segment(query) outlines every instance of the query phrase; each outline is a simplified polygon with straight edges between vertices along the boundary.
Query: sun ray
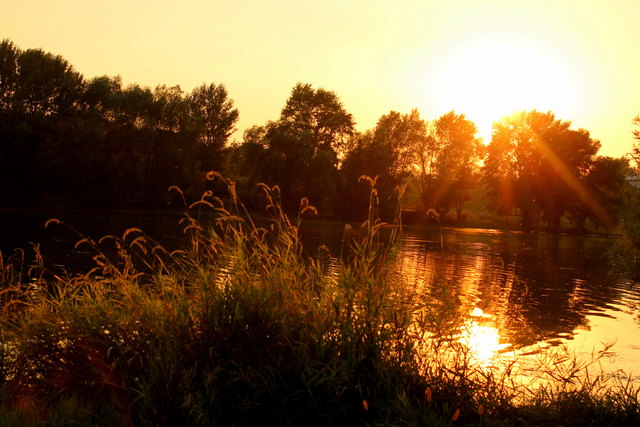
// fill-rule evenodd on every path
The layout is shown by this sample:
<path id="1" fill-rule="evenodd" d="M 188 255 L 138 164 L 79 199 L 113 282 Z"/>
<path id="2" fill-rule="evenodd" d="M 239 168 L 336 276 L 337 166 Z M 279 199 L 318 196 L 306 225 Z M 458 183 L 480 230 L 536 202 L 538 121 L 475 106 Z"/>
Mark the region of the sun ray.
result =
<path id="1" fill-rule="evenodd" d="M 611 215 L 599 202 L 593 195 L 570 169 L 548 145 L 543 138 L 536 138 L 536 147 L 541 152 L 552 167 L 556 169 L 560 178 L 576 195 L 585 205 L 598 219 L 606 228 L 613 228 L 615 225 L 615 220 Z"/>

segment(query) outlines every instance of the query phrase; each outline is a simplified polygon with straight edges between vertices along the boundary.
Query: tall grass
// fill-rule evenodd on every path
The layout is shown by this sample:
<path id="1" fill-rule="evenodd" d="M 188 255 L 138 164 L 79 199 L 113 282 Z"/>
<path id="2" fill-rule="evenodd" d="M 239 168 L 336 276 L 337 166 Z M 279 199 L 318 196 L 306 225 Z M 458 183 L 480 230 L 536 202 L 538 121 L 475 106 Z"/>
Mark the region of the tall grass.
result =
<path id="1" fill-rule="evenodd" d="M 535 389 L 515 381 L 510 370 L 485 369 L 475 364 L 468 350 L 456 339 L 457 311 L 449 307 L 445 289 L 420 290 L 402 286 L 393 267 L 395 228 L 389 239 L 379 237 L 384 226 L 375 216 L 376 196 L 373 179 L 369 218 L 346 244 L 338 266 L 330 266 L 326 248 L 311 257 L 304 252 L 299 235 L 303 216 L 315 212 L 305 199 L 294 222 L 281 210 L 278 188 L 263 186 L 269 222 L 259 227 L 236 198 L 233 183 L 214 173 L 209 178 L 225 181 L 229 190 L 227 204 L 210 192 L 185 207 L 185 248 L 170 252 L 138 229 L 129 229 L 121 236 L 107 236 L 97 242 L 79 236 L 79 243 L 95 249 L 95 268 L 83 275 L 45 276 L 41 264 L 28 275 L 15 257 L 2 264 L 0 374 L 0 424 L 17 425 L 315 425 L 584 424 L 604 422 L 638 423 L 638 390 L 631 385 L 607 386 L 603 377 L 579 379 L 575 369 L 561 373 Z M 577 358 L 555 359 L 556 367 Z M 54 219 L 48 226 L 61 226 Z"/>

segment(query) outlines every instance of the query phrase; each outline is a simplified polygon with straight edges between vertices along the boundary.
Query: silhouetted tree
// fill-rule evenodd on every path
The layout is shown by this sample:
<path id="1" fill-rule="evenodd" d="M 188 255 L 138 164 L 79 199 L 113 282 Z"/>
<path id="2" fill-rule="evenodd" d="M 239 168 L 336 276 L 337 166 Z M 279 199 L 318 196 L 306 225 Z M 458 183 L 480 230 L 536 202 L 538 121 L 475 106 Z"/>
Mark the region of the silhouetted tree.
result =
<path id="1" fill-rule="evenodd" d="M 12 42 L 5 38 L 0 44 L 0 115 L 10 109 L 15 91 L 17 86 L 18 74 L 18 58 L 21 54 L 21 50 Z"/>
<path id="2" fill-rule="evenodd" d="M 25 137 L 26 130 L 24 126 L 18 127 L 17 124 L 21 122 L 21 118 L 17 116 L 13 110 L 13 97 L 17 86 L 18 74 L 18 58 L 21 53 L 20 49 L 7 39 L 0 41 L 0 184 L 0 196 L 6 197 L 6 193 L 13 183 L 17 181 L 17 175 L 19 171 L 18 157 L 21 150 L 19 148 Z"/>
<path id="3" fill-rule="evenodd" d="M 84 86 L 82 76 L 73 70 L 72 66 L 60 56 L 56 56 L 38 49 L 21 50 L 5 39 L 0 45 L 0 160 L 4 170 L 0 174 L 4 195 L 11 197 L 23 195 L 27 197 L 35 192 L 43 193 L 52 188 L 60 188 L 61 184 L 57 167 L 62 164 L 69 164 L 77 161 L 70 149 L 75 145 L 76 135 L 82 132 L 75 127 L 80 124 L 78 119 L 79 103 Z"/>
<path id="4" fill-rule="evenodd" d="M 433 166 L 433 174 L 435 178 L 435 184 L 429 199 L 429 205 L 435 207 L 444 217 L 452 204 L 455 208 L 457 221 L 460 221 L 464 204 L 469 198 L 469 191 L 475 182 L 479 169 L 479 162 L 483 156 L 483 145 L 476 136 L 477 129 L 474 123 L 462 114 L 457 114 L 452 111 L 443 115 L 434 123 L 437 152 L 435 154 L 436 160 Z"/>
<path id="5" fill-rule="evenodd" d="M 624 187 L 624 193 L 623 202 L 619 208 L 618 217 L 620 221 L 620 228 L 623 233 L 625 238 L 618 243 L 611 259 L 612 263 L 619 269 L 623 271 L 636 281 L 640 279 L 640 189 L 634 185 L 625 184 Z M 629 168 L 623 172 L 625 176 L 638 176 L 640 165 L 640 130 L 636 129 L 632 131 L 632 136 L 634 141 L 631 152 L 627 154 L 631 159 L 631 164 Z M 633 124 L 640 128 L 640 115 L 633 118 Z"/>
<path id="6" fill-rule="evenodd" d="M 188 131 L 189 110 L 189 106 L 182 90 L 178 85 L 170 87 L 164 85 L 160 85 L 155 88 L 153 95 L 154 106 L 153 113 L 153 118 L 155 122 L 155 127 L 159 130 L 175 133 L 184 132 Z"/>
<path id="7" fill-rule="evenodd" d="M 584 184 L 584 178 L 590 169 L 594 156 L 600 147 L 600 143 L 592 139 L 586 130 L 570 130 L 570 122 L 558 120 L 552 112 L 543 113 L 535 111 L 521 112 L 495 123 L 491 142 L 487 148 L 488 155 L 485 160 L 484 177 L 492 193 L 496 209 L 506 211 L 515 206 L 521 212 L 525 228 L 534 228 L 538 226 L 540 215 L 543 211 L 553 229 L 560 230 L 562 214 L 568 211 L 571 201 L 577 199 L 599 215 L 603 214 L 596 204 L 591 203 L 588 191 Z"/>
<path id="8" fill-rule="evenodd" d="M 76 106 L 83 89 L 82 83 L 83 79 L 81 75 L 75 71 L 69 63 L 61 57 L 45 52 L 40 49 L 30 49 L 21 53 L 17 59 L 18 68 L 17 83 L 13 96 L 13 108 L 19 109 L 32 117 L 37 116 L 41 117 L 67 113 Z"/>
<path id="9" fill-rule="evenodd" d="M 570 211 L 576 222 L 576 231 L 585 231 L 585 223 L 588 218 L 597 225 L 611 226 L 613 221 L 617 218 L 620 209 L 624 202 L 625 188 L 625 177 L 629 169 L 629 161 L 624 158 L 616 158 L 596 156 L 589 170 L 583 180 L 593 203 L 597 203 L 607 215 L 607 219 L 603 221 L 602 217 L 598 215 L 577 197 L 571 198 Z"/>
<path id="10" fill-rule="evenodd" d="M 257 186 L 258 183 L 264 180 L 264 171 L 263 162 L 267 155 L 266 126 L 258 126 L 256 125 L 249 128 L 244 131 L 242 143 L 235 146 L 232 150 L 230 165 L 233 176 L 237 185 L 237 190 L 245 204 L 249 206 L 253 206 L 257 204 L 262 195 L 262 191 Z"/>
<path id="11" fill-rule="evenodd" d="M 337 170 L 340 154 L 353 131 L 353 118 L 345 109 L 335 93 L 321 88 L 313 89 L 311 85 L 298 83 L 292 90 L 278 121 L 270 122 L 262 127 L 254 127 L 245 133 L 245 141 L 237 151 L 243 156 L 242 170 L 251 176 L 245 178 L 245 182 L 252 184 L 257 181 L 262 181 L 272 185 L 277 184 L 281 189 L 281 197 L 285 206 L 292 209 L 297 207 L 301 198 L 306 197 L 324 213 L 328 213 L 334 206 L 339 184 Z"/>
<path id="12" fill-rule="evenodd" d="M 345 144 L 354 130 L 353 116 L 346 111 L 338 97 L 334 92 L 319 88 L 314 90 L 310 84 L 297 83 L 294 87 L 281 113 L 280 122 L 290 124 L 289 130 L 293 132 L 310 134 L 310 140 L 313 145 L 314 155 L 321 150 L 337 154 L 342 153 L 345 148 Z"/>
<path id="13" fill-rule="evenodd" d="M 423 147 L 427 138 L 427 123 L 421 119 L 418 111 L 414 109 L 408 114 L 403 115 L 394 111 L 382 116 L 378 121 L 375 129 L 359 135 L 352 140 L 352 148 L 344 160 L 342 167 L 342 171 L 346 184 L 343 207 L 347 208 L 346 201 L 361 201 L 354 206 L 356 212 L 366 212 L 365 208 L 368 201 L 368 194 L 364 187 L 355 185 L 359 177 L 365 175 L 372 177 L 377 177 L 376 186 L 380 202 L 380 211 L 383 216 L 390 218 L 397 207 L 396 187 L 406 184 L 415 171 L 416 157 L 419 147 Z"/>
<path id="14" fill-rule="evenodd" d="M 219 168 L 222 163 L 222 153 L 229 138 L 235 130 L 235 126 L 239 117 L 239 112 L 234 106 L 234 102 L 229 97 L 225 85 L 211 83 L 194 88 L 187 98 L 188 110 L 191 129 L 195 134 L 200 144 L 200 161 L 199 170 L 206 171 Z"/>
<path id="15" fill-rule="evenodd" d="M 369 189 L 366 183 L 360 183 L 360 177 L 364 175 L 372 177 L 377 177 L 382 169 L 386 169 L 381 164 L 379 153 L 372 149 L 374 138 L 374 131 L 370 130 L 362 133 L 357 133 L 352 136 L 350 143 L 351 148 L 342 162 L 340 169 L 343 184 L 339 206 L 339 210 L 343 215 L 365 217 L 366 215 L 369 202 Z"/>
<path id="16" fill-rule="evenodd" d="M 416 172 L 417 185 L 419 190 L 420 204 L 419 208 L 422 212 L 426 213 L 430 206 L 431 200 L 435 194 L 436 184 L 437 159 L 439 154 L 442 149 L 441 140 L 436 137 L 433 122 L 428 122 L 425 137 L 420 139 L 415 148 L 415 153 L 414 160 Z"/>
<path id="17" fill-rule="evenodd" d="M 186 96 L 178 86 L 157 86 L 155 90 L 135 84 L 123 88 L 121 78 L 102 76 L 85 81 L 64 58 L 37 49 L 21 50 L 8 40 L 0 42 L 0 195 L 3 201 L 42 201 L 41 196 L 80 203 L 121 204 L 160 203 L 169 185 L 181 185 L 185 190 L 202 191 L 204 171 L 218 166 L 226 155 L 225 145 L 239 116 L 222 85 L 203 85 Z"/>

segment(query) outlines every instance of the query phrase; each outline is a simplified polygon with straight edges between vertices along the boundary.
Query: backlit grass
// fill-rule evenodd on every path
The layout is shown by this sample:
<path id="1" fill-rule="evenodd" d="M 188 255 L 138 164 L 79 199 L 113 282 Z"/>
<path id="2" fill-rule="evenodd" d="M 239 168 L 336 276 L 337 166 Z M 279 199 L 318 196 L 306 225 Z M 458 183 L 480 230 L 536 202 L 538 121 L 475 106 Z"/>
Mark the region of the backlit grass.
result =
<path id="1" fill-rule="evenodd" d="M 587 368 L 573 356 L 557 356 L 544 362 L 550 372 L 539 369 L 539 386 L 533 387 L 518 381 L 515 369 L 483 367 L 475 363 L 468 349 L 458 340 L 460 319 L 443 289 L 419 290 L 400 286 L 393 266 L 397 225 L 386 239 L 379 237 L 383 225 L 375 219 L 376 192 L 372 189 L 369 219 L 345 241 L 340 259 L 331 258 L 324 247 L 311 257 L 304 252 L 298 235 L 304 217 L 315 210 L 303 199 L 298 217 L 292 221 L 280 208 L 277 188 L 263 187 L 269 222 L 256 226 L 235 196 L 233 184 L 212 173 L 209 178 L 226 181 L 229 191 L 227 206 L 211 192 L 187 207 L 184 219 L 185 246 L 171 253 L 139 229 L 129 229 L 121 236 L 107 236 L 97 242 L 79 237 L 79 245 L 90 245 L 95 252 L 95 268 L 86 274 L 60 277 L 46 273 L 41 259 L 30 273 L 22 264 L 22 256 L 4 257 L 1 266 L 0 425 L 435 425 L 468 424 L 477 425 L 634 424 L 638 422 L 638 389 L 613 377 L 579 375 Z M 200 212 L 199 221 L 191 212 Z"/>

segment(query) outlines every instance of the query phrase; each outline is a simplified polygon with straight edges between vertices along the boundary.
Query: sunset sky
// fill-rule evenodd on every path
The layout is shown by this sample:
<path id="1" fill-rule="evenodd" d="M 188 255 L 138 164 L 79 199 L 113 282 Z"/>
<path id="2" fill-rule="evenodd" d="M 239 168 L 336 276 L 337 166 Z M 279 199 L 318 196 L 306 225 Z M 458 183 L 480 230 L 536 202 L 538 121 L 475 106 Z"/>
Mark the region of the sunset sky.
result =
<path id="1" fill-rule="evenodd" d="M 25 0 L 4 3 L 0 21 L 0 38 L 8 38 L 22 49 L 41 48 L 64 57 L 87 78 L 102 75 L 120 75 L 125 84 L 181 86 L 186 92 L 203 83 L 224 83 L 241 114 L 236 139 L 245 128 L 277 118 L 293 86 L 299 81 L 334 91 L 354 117 L 359 131 L 372 128 L 380 116 L 393 110 L 405 113 L 417 107 L 425 119 L 434 119 L 452 109 L 475 121 L 487 143 L 493 120 L 519 109 L 553 110 L 558 118 L 571 121 L 574 128 L 583 127 L 602 142 L 601 155 L 622 156 L 632 148 L 632 118 L 640 113 L 640 0 L 590 1 L 510 1 L 449 0 L 445 1 L 251 0 L 221 1 L 113 0 L 101 3 L 82 0 L 33 1 Z"/>

